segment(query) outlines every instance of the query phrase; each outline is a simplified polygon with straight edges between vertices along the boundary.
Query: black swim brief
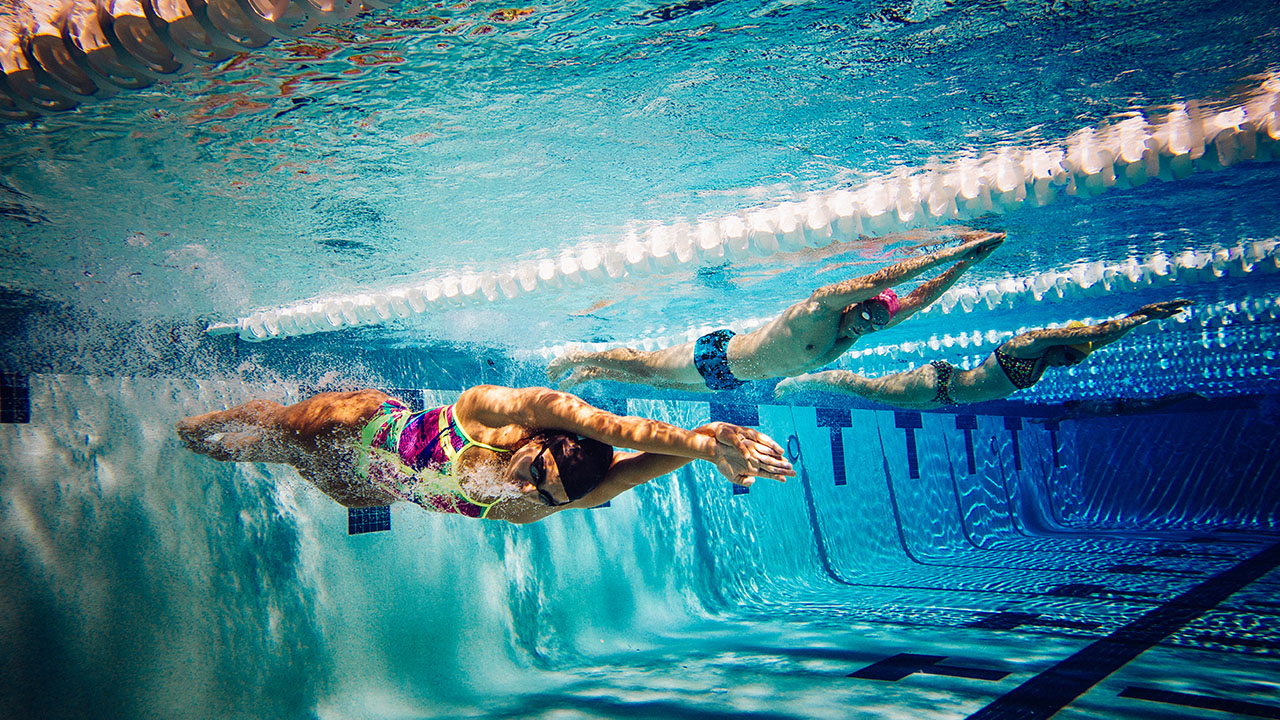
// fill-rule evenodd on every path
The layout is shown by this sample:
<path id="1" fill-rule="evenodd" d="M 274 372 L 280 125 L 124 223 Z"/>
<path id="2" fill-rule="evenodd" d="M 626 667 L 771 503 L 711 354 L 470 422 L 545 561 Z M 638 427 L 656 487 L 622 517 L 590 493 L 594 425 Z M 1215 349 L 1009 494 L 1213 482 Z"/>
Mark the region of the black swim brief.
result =
<path id="1" fill-rule="evenodd" d="M 703 378 L 708 388 L 714 391 L 733 389 L 747 383 L 734 376 L 728 365 L 726 350 L 729 341 L 734 335 L 734 331 L 723 329 L 701 336 L 695 343 L 693 363 L 695 367 Z"/>
<path id="2" fill-rule="evenodd" d="M 951 397 L 950 386 L 956 367 L 944 360 L 935 360 L 930 363 L 936 374 L 936 391 L 933 400 L 943 406 L 957 405 L 958 403 Z"/>

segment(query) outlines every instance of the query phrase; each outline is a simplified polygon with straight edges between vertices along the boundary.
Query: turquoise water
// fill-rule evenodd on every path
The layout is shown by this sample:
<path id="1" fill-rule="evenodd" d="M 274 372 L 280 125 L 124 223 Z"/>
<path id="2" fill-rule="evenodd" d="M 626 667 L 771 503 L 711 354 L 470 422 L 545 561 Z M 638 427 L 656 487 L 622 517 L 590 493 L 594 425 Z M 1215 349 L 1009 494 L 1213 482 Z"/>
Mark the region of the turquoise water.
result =
<path id="1" fill-rule="evenodd" d="M 283 466 L 217 463 L 183 451 L 170 429 L 177 418 L 261 396 L 292 402 L 316 390 L 379 386 L 442 404 L 473 383 L 543 384 L 546 358 L 567 343 L 670 343 L 705 325 L 747 328 L 816 288 L 917 251 L 922 236 L 808 239 L 794 249 L 754 236 L 741 254 L 553 278 L 513 297 L 473 295 L 383 321 L 255 342 L 205 329 L 303 303 L 343 301 L 574 256 L 624 240 L 959 164 L 1001 149 L 1043 149 L 1140 113 L 1154 123 L 1179 102 L 1226 114 L 1275 80 L 1280 20 L 1275 6 L 1219 3 L 745 3 L 728 0 L 657 5 L 548 4 L 514 17 L 498 4 L 405 5 L 32 123 L 0 125 L 0 364 L 5 380 L 0 435 L 0 703 L 13 717 L 726 717 L 1277 717 L 1276 431 L 1277 203 L 1280 169 L 1265 137 L 1256 156 L 1222 164 L 1212 143 L 1188 176 L 1068 194 L 903 224 L 918 234 L 948 223 L 1008 231 L 1008 243 L 960 282 L 966 292 L 850 353 L 839 365 L 878 375 L 941 358 L 971 364 L 1016 329 L 1119 314 L 1170 296 L 1196 300 L 1191 317 L 1137 333 L 1008 401 L 943 413 L 906 413 L 830 396 L 779 405 L 766 382 L 716 396 L 687 396 L 613 384 L 579 388 L 601 407 L 692 426 L 720 417 L 759 427 L 786 446 L 801 476 L 738 495 L 704 463 L 651 483 L 603 507 L 520 528 L 392 508 L 390 532 L 348 536 L 346 513 Z M 1167 274 L 1118 275 L 1160 254 L 1201 260 Z M 1179 394 L 1189 399 L 1148 413 L 1111 401 Z M 1034 286 L 1053 275 L 1061 292 Z"/>

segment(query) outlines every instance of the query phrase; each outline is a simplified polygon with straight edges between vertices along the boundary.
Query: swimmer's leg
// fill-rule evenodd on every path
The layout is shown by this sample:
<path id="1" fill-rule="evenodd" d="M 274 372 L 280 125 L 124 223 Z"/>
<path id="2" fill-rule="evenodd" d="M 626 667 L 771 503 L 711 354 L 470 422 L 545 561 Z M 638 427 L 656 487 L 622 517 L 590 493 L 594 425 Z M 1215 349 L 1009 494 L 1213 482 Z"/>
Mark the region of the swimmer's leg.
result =
<path id="1" fill-rule="evenodd" d="M 592 368 L 619 373 L 636 379 L 619 381 L 658 386 L 656 382 L 667 382 L 681 384 L 695 384 L 701 379 L 693 365 L 693 348 L 691 342 L 657 351 L 645 351 L 628 348 L 618 348 L 597 352 L 570 351 L 553 360 L 548 366 L 548 378 L 554 381 L 578 369 Z"/>
<path id="2" fill-rule="evenodd" d="M 323 393 L 287 407 L 268 400 L 254 400 L 224 411 L 218 411 L 185 418 L 176 424 L 177 433 L 188 448 L 219 460 L 297 464 L 304 455 L 323 454 L 338 450 L 340 441 L 356 435 L 389 396 L 375 389 L 351 392 Z"/>
<path id="3" fill-rule="evenodd" d="M 671 389 L 692 392 L 710 392 L 704 383 L 695 384 L 674 382 L 651 377 L 642 377 L 620 371 L 594 367 L 579 367 L 558 384 L 558 388 L 563 391 L 580 384 L 596 380 L 609 381 L 632 384 L 640 384 L 663 389 Z"/>
<path id="4" fill-rule="evenodd" d="M 227 410 L 212 412 L 186 418 L 176 423 L 177 434 L 189 450 L 223 461 L 268 462 L 290 462 L 293 456 L 288 450 L 281 423 L 285 407 L 269 400 L 254 400 Z"/>
<path id="5" fill-rule="evenodd" d="M 197 444 L 203 442 L 213 435 L 245 428 L 249 426 L 277 426 L 280 412 L 285 409 L 281 404 L 266 400 L 254 400 L 230 409 L 192 416 L 179 421 L 176 426 L 178 434 L 185 442 Z"/>

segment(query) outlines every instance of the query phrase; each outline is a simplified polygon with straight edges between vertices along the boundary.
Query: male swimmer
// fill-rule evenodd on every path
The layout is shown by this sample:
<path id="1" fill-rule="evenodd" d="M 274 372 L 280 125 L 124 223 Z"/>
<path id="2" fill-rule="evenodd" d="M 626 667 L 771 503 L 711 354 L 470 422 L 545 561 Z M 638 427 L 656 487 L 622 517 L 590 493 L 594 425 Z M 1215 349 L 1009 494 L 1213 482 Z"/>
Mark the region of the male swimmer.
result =
<path id="1" fill-rule="evenodd" d="M 617 348 L 598 352 L 570 351 L 550 362 L 547 376 L 564 390 L 590 380 L 606 380 L 697 392 L 728 390 L 750 381 L 800 374 L 831 363 L 864 335 L 899 324 L 940 297 L 968 269 L 984 259 L 1004 241 L 1005 233 L 965 232 L 963 244 L 900 262 L 873 273 L 819 288 L 805 300 L 791 306 L 765 326 L 740 336 L 727 329 L 715 331 L 688 343 L 656 351 Z M 954 265 L 900 299 L 892 288 L 949 261 Z"/>

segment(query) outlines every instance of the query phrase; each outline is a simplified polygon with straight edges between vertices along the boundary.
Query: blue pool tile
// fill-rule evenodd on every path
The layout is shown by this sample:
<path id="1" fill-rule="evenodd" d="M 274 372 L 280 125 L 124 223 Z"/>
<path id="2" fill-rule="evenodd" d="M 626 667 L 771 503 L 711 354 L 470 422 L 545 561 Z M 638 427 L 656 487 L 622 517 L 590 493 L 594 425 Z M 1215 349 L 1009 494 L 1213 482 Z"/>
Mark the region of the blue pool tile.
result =
<path id="1" fill-rule="evenodd" d="M 1054 586 L 1044 594 L 1051 596 L 1063 597 L 1084 598 L 1093 597 L 1100 594 L 1108 594 L 1112 591 L 1105 586 L 1097 584 L 1077 583 Z"/>
<path id="2" fill-rule="evenodd" d="M 1116 564 L 1106 568 L 1105 572 L 1121 574 L 1140 575 L 1152 574 L 1169 575 L 1177 575 L 1193 577 L 1199 577 L 1204 575 L 1204 572 L 1190 570 L 1165 569 L 1139 564 Z"/>
<path id="3" fill-rule="evenodd" d="M 629 416 L 627 398 L 603 397 L 595 397 L 591 399 L 591 404 L 599 408 L 620 416 Z"/>
<path id="4" fill-rule="evenodd" d="M 1064 467 L 1060 459 L 1060 446 L 1058 438 L 1058 422 L 1046 423 L 1045 426 L 1049 433 L 1050 444 L 1052 455 L 1052 467 L 1056 468 L 1060 468 Z"/>
<path id="5" fill-rule="evenodd" d="M 916 455 L 915 446 L 915 429 L 911 428 L 905 428 L 906 438 L 906 472 L 912 480 L 920 479 L 920 456 Z"/>
<path id="6" fill-rule="evenodd" d="M 391 526 L 390 511 L 390 506 L 377 506 L 362 508 L 348 508 L 348 531 L 349 535 L 361 534 L 374 532 L 389 531 Z"/>
<path id="7" fill-rule="evenodd" d="M 1210 645 L 1231 646 L 1280 651 L 1280 639 L 1260 637 L 1243 637 L 1221 634 L 1180 635 L 1183 640 L 1189 640 L 1202 645 Z"/>
<path id="8" fill-rule="evenodd" d="M 851 413 L 848 409 L 825 408 L 815 408 L 818 427 L 839 428 L 851 427 Z"/>
<path id="9" fill-rule="evenodd" d="M 1253 556 L 1175 596 L 1035 676 L 969 716 L 969 720 L 1002 720 L 1013 718 L 1024 720 L 1047 720 L 1104 679 L 1181 628 L 1205 614 L 1230 596 L 1280 566 L 1280 543 L 1275 543 Z"/>
<path id="10" fill-rule="evenodd" d="M 425 402 L 422 390 L 419 389 L 394 387 L 381 389 L 387 394 L 404 401 L 412 411 L 419 412 L 426 409 Z"/>
<path id="11" fill-rule="evenodd" d="M 1 373 L 0 378 L 0 423 L 24 424 L 30 422 L 30 399 L 29 380 L 27 375 L 15 373 Z"/>
<path id="12" fill-rule="evenodd" d="M 1099 623 L 1045 618 L 1039 613 L 1009 612 L 987 613 L 977 620 L 964 624 L 965 627 L 996 630 L 1012 630 L 1024 626 L 1059 628 L 1057 629 L 1095 630 L 1099 627 Z"/>
<path id="13" fill-rule="evenodd" d="M 921 654 L 902 653 L 885 659 L 849 674 L 847 677 L 895 682 L 920 671 L 925 667 L 934 665 L 946 659 L 946 656 L 925 655 Z"/>
<path id="14" fill-rule="evenodd" d="M 1157 597 L 1158 593 L 1142 591 L 1124 590 L 1116 590 L 1100 584 L 1078 583 L 1080 584 L 1067 584 L 1055 586 L 1044 593 L 1046 596 L 1082 598 L 1144 598 Z"/>
<path id="15" fill-rule="evenodd" d="M 920 429 L 923 427 L 922 416 L 921 412 L 907 411 L 894 411 L 895 423 L 895 427 L 902 429 Z"/>
<path id="16" fill-rule="evenodd" d="M 829 431 L 832 451 L 832 456 L 834 483 L 837 486 L 842 486 L 847 484 L 844 455 L 843 436 L 841 429 L 838 427 L 829 427 Z"/>
<path id="17" fill-rule="evenodd" d="M 908 411 L 895 411 L 895 427 L 905 430 L 906 451 L 908 464 L 908 474 L 911 479 L 919 479 L 919 466 L 915 430 L 921 429 L 923 425 L 921 413 Z"/>
<path id="18" fill-rule="evenodd" d="M 955 419 L 956 428 L 963 431 L 966 455 L 968 475 L 972 475 L 976 474 L 976 456 L 973 441 L 973 431 L 977 429 L 977 420 L 976 416 L 970 415 L 957 415 Z"/>
<path id="19" fill-rule="evenodd" d="M 1019 432 L 1023 427 L 1023 421 L 1021 417 L 1013 416 L 1005 416 L 1004 421 L 1005 429 L 1011 432 L 1011 441 L 1015 472 L 1023 469 L 1019 438 Z"/>
<path id="20" fill-rule="evenodd" d="M 725 403 L 712 401 L 709 408 L 711 421 L 725 422 L 746 427 L 753 427 L 760 425 L 758 406 L 753 404 Z"/>
<path id="21" fill-rule="evenodd" d="M 989 613 L 977 620 L 965 624 L 964 627 L 1000 630 L 1011 630 L 1030 623 L 1040 617 L 1040 613 L 1007 612 Z"/>

